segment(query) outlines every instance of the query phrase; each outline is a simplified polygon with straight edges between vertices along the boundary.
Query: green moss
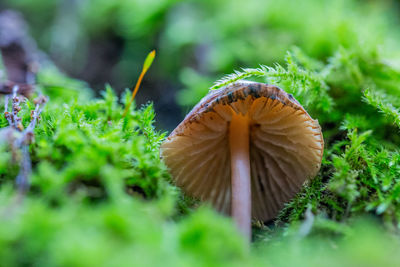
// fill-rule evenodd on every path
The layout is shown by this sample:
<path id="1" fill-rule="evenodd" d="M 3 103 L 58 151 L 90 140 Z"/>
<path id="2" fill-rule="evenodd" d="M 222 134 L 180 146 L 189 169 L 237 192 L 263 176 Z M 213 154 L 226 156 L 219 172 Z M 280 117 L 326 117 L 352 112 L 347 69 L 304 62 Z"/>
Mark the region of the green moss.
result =
<path id="1" fill-rule="evenodd" d="M 176 264 L 200 266 L 245 261 L 248 255 L 245 245 L 229 219 L 219 216 L 207 206 L 195 212 L 190 212 L 194 201 L 182 195 L 180 191 L 170 183 L 170 176 L 159 155 L 159 146 L 165 135 L 153 129 L 154 111 L 151 103 L 138 108 L 132 107 L 127 116 L 122 118 L 123 109 L 130 96 L 129 91 L 122 97 L 123 103 L 116 96 L 110 86 L 106 87 L 102 98 L 92 99 L 76 93 L 76 88 L 71 89 L 65 85 L 61 89 L 44 85 L 43 92 L 53 96 L 48 103 L 35 130 L 35 140 L 30 147 L 32 163 L 31 189 L 21 202 L 15 192 L 14 185 L 21 156 L 18 149 L 14 160 L 7 140 L 1 143 L 0 176 L 0 197 L 1 201 L 0 216 L 3 222 L 0 228 L 0 256 L 4 265 L 10 266 L 35 264 L 45 266 L 131 266 L 133 262 L 143 265 L 159 265 L 176 266 Z M 29 100 L 23 104 L 21 113 L 24 125 L 28 125 L 33 104 Z M 6 120 L 2 118 L 2 124 L 6 127 Z"/>
<path id="2" fill-rule="evenodd" d="M 121 116 L 130 95 L 128 91 L 119 99 L 110 86 L 106 86 L 101 98 L 93 98 L 84 84 L 67 79 L 53 69 L 47 70 L 40 76 L 42 91 L 51 97 L 35 130 L 35 140 L 30 147 L 33 170 L 31 178 L 31 188 L 22 202 L 16 202 L 14 184 L 21 155 L 18 150 L 12 153 L 4 140 L 0 147 L 0 197 L 3 203 L 0 215 L 4 221 L 0 228 L 0 255 L 7 265 L 24 265 L 34 262 L 42 266 L 67 266 L 130 265 L 133 259 L 144 265 L 211 265 L 268 263 L 275 267 L 278 262 L 276 256 L 282 253 L 281 242 L 294 248 L 284 265 L 291 263 L 297 252 L 295 246 L 306 246 L 302 260 L 310 262 L 308 251 L 321 242 L 318 238 L 329 240 L 341 248 L 347 248 L 351 242 L 358 244 L 357 238 L 341 241 L 352 235 L 352 222 L 365 215 L 376 217 L 386 231 L 398 230 L 400 215 L 400 163 L 399 138 L 393 130 L 398 124 L 398 111 L 400 92 L 400 71 L 385 64 L 377 52 L 340 49 L 326 64 L 310 57 L 297 48 L 287 54 L 285 66 L 277 65 L 273 67 L 262 66 L 257 69 L 244 69 L 217 82 L 214 89 L 236 80 L 257 75 L 257 79 L 276 84 L 295 96 L 321 124 L 326 143 L 321 170 L 280 213 L 274 227 L 269 229 L 261 224 L 254 226 L 255 247 L 249 252 L 230 219 L 216 215 L 209 207 L 195 208 L 199 203 L 186 197 L 170 181 L 170 176 L 159 155 L 159 146 L 166 134 L 154 130 L 154 112 L 151 102 L 139 108 L 133 106 L 126 117 Z M 21 117 L 25 126 L 29 124 L 31 111 L 35 106 L 29 100 L 22 105 Z M 51 86 L 52 72 L 60 79 L 60 86 Z M 392 242 L 372 236 L 386 245 Z M 8 124 L 2 116 L 0 123 L 3 128 Z M 378 256 L 376 262 L 382 262 Z"/>
<path id="3" fill-rule="evenodd" d="M 199 204 L 184 196 L 170 181 L 170 176 L 159 156 L 159 146 L 165 135 L 154 130 L 154 111 L 151 103 L 140 108 L 132 107 L 127 117 L 122 117 L 123 108 L 129 99 L 129 91 L 119 100 L 109 85 L 99 99 L 90 98 L 88 93 L 79 94 L 72 84 L 85 91 L 85 84 L 67 83 L 61 89 L 43 85 L 43 91 L 52 96 L 35 131 L 35 142 L 29 147 L 33 165 L 32 186 L 25 200 L 19 204 L 13 203 L 13 185 L 18 167 L 13 161 L 6 143 L 2 144 L 0 167 L 0 194 L 3 200 L 3 215 L 7 222 L 0 229 L 5 233 L 0 245 L 6 263 L 23 265 L 33 261 L 45 265 L 87 266 L 117 264 L 124 265 L 134 259 L 149 265 L 172 264 L 214 265 L 265 262 L 259 251 L 271 256 L 270 265 L 276 265 L 274 242 L 303 242 L 310 249 L 318 243 L 313 237 L 325 238 L 344 247 L 348 246 L 341 238 L 351 235 L 350 224 L 359 217 L 367 215 L 378 218 L 386 230 L 398 229 L 400 203 L 399 170 L 400 156 L 398 137 L 392 132 L 398 121 L 397 98 L 400 97 L 398 71 L 384 64 L 377 54 L 342 49 L 325 64 L 307 56 L 299 48 L 287 54 L 285 67 L 276 64 L 274 68 L 263 66 L 258 69 L 245 69 L 217 82 L 215 88 L 239 79 L 255 75 L 292 93 L 320 122 L 324 131 L 326 146 L 321 170 L 281 212 L 272 230 L 259 225 L 254 227 L 255 247 L 250 253 L 229 219 L 218 216 L 207 207 L 192 209 Z M 24 125 L 28 124 L 33 106 L 29 101 L 24 104 L 21 113 Z M 364 66 L 366 61 L 376 65 L 376 72 Z M 382 86 L 381 77 L 386 77 L 385 84 L 391 84 L 388 88 Z M 352 58 L 350 62 L 343 58 L 350 53 Z M 292 250 L 289 263 L 297 252 Z M 0 122 L 5 126 L 6 122 L 3 117 Z M 21 260 L 19 253 L 26 255 Z M 390 242 L 383 238 L 380 242 Z M 286 241 L 280 241 L 285 236 Z"/>
<path id="4" fill-rule="evenodd" d="M 285 68 L 277 64 L 274 68 L 262 66 L 258 69 L 244 69 L 217 82 L 214 89 L 242 78 L 254 76 L 262 77 L 269 83 L 278 85 L 295 96 L 306 108 L 312 116 L 318 118 L 322 127 L 326 144 L 321 173 L 305 187 L 292 202 L 288 203 L 281 213 L 277 222 L 294 222 L 302 219 L 307 207 L 312 207 L 314 214 L 321 214 L 334 221 L 344 221 L 363 214 L 373 214 L 382 218 L 389 228 L 397 227 L 399 205 L 398 190 L 398 170 L 399 146 L 398 130 L 393 126 L 398 126 L 399 114 L 395 105 L 399 105 L 400 87 L 400 71 L 384 63 L 376 51 L 341 49 L 324 64 L 308 57 L 298 49 L 287 55 Z"/>
<path id="5" fill-rule="evenodd" d="M 184 88 L 177 94 L 181 106 L 191 106 L 204 95 L 216 76 L 242 66 L 255 66 L 262 62 L 260 68 L 246 68 L 218 81 L 212 88 L 217 88 L 239 79 L 250 78 L 278 85 L 295 96 L 313 117 L 319 120 L 324 134 L 325 150 L 321 170 L 281 212 L 274 222 L 266 225 L 257 221 L 253 226 L 254 243 L 248 249 L 229 218 L 216 214 L 211 208 L 187 197 L 171 183 L 171 177 L 159 156 L 159 146 L 165 135 L 153 127 L 155 116 L 152 103 L 131 108 L 127 117 L 121 115 L 129 97 L 128 91 L 119 98 L 109 85 L 97 99 L 85 83 L 68 78 L 51 65 L 44 65 L 38 76 L 38 89 L 50 98 L 35 130 L 35 140 L 29 147 L 32 163 L 31 187 L 24 199 L 17 198 L 14 182 L 19 170 L 20 151 L 13 151 L 5 138 L 0 140 L 0 256 L 3 266 L 137 266 L 220 266 L 224 265 L 307 266 L 367 266 L 400 265 L 398 237 L 400 214 L 400 152 L 399 147 L 400 71 L 398 67 L 398 46 L 391 47 L 400 40 L 394 9 L 388 6 L 389 2 L 329 1 L 309 0 L 294 4 L 290 1 L 248 1 L 245 6 L 228 1 L 158 1 L 155 9 L 144 2 L 126 1 L 114 2 L 98 0 L 85 3 L 84 8 L 75 10 L 82 40 L 70 40 L 63 46 L 65 54 L 74 54 L 70 49 L 79 48 L 71 58 L 80 58 L 88 42 L 109 31 L 126 42 L 121 61 L 113 71 L 123 77 L 122 66 L 128 66 L 130 77 L 133 67 L 142 63 L 135 60 L 152 40 L 146 32 L 159 36 L 161 50 L 159 68 Z M 59 28 L 62 20 L 51 23 L 56 6 L 53 1 L 41 0 L 39 5 L 26 0 L 10 1 L 30 15 L 36 36 L 49 36 L 46 27 Z M 29 124 L 33 103 L 29 101 L 22 105 L 21 116 L 25 127 Z M 0 131 L 9 125 L 4 117 L 0 116 Z M 45 10 L 46 16 L 37 16 L 34 9 Z M 129 44 L 138 39 L 144 43 L 138 47 Z M 48 37 L 41 40 L 43 47 L 49 46 Z M 200 54 L 201 60 L 190 56 Z"/>

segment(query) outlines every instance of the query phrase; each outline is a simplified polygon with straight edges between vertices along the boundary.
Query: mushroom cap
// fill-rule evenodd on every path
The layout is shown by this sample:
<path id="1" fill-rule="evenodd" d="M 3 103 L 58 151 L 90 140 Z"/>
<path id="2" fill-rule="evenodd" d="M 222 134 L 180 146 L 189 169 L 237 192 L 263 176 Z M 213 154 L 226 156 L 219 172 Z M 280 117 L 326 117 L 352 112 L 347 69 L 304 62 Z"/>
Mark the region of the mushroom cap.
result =
<path id="1" fill-rule="evenodd" d="M 227 214 L 231 214 L 231 178 L 230 151 L 228 134 L 232 112 L 248 116 L 250 120 L 250 151 L 252 206 L 252 217 L 259 220 L 266 221 L 274 218 L 287 202 L 298 192 L 305 181 L 315 176 L 320 168 L 324 145 L 321 129 L 317 120 L 313 120 L 300 104 L 292 95 L 275 86 L 260 83 L 244 81 L 239 81 L 225 87 L 212 91 L 201 100 L 161 145 L 161 155 L 170 170 L 176 184 L 181 187 L 185 193 L 205 201 L 210 201 L 217 210 Z"/>

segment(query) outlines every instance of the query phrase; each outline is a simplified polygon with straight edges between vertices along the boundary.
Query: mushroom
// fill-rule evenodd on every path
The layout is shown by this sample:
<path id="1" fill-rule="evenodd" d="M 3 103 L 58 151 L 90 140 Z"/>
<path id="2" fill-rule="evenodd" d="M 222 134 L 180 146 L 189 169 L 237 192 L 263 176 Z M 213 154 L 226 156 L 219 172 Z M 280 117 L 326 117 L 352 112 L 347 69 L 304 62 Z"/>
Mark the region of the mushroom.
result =
<path id="1" fill-rule="evenodd" d="M 263 221 L 273 219 L 286 202 L 296 194 L 306 180 L 315 176 L 320 168 L 324 145 L 321 130 L 317 120 L 313 120 L 300 104 L 292 95 L 275 86 L 247 81 L 239 81 L 220 89 L 212 91 L 201 100 L 161 145 L 161 155 L 171 172 L 174 181 L 187 194 L 212 203 L 215 208 L 223 213 L 232 215 L 239 229 L 249 241 L 251 237 L 251 218 Z"/>

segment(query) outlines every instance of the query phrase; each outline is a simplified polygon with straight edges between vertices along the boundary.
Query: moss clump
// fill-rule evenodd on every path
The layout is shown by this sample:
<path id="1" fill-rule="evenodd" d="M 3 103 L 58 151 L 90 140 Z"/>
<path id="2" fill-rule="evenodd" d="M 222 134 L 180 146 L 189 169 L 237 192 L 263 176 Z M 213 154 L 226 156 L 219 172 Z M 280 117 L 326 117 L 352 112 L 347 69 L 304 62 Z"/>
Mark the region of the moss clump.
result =
<path id="1" fill-rule="evenodd" d="M 71 89 L 67 83 L 58 87 L 42 87 L 43 92 L 51 96 L 35 130 L 35 141 L 29 146 L 32 163 L 31 187 L 22 200 L 17 196 L 14 184 L 22 154 L 6 139 L 2 140 L 0 154 L 0 197 L 1 201 L 0 216 L 2 223 L 0 227 L 0 256 L 5 266 L 21 266 L 33 264 L 44 266 L 131 266 L 133 262 L 140 265 L 204 265 L 246 261 L 248 255 L 241 238 L 228 218 L 223 218 L 206 207 L 186 216 L 192 202 L 184 197 L 170 182 L 170 177 L 159 156 L 159 144 L 165 135 L 154 130 L 154 113 L 152 104 L 145 105 L 140 108 L 132 107 L 126 117 L 122 116 L 124 106 L 131 96 L 126 92 L 122 105 L 108 85 L 100 99 L 89 98 L 83 85 L 74 83 L 79 88 Z M 33 105 L 28 99 L 22 106 L 20 114 L 25 127 L 29 122 Z M 0 122 L 4 130 L 8 122 L 2 117 Z M 42 75 L 41 84 L 46 84 L 45 80 Z"/>
<path id="2" fill-rule="evenodd" d="M 399 188 L 400 164 L 399 138 L 393 131 L 397 126 L 400 89 L 400 72 L 384 63 L 377 53 L 342 49 L 325 64 L 307 56 L 298 49 L 287 54 L 285 67 L 246 69 L 216 83 L 215 88 L 241 78 L 255 75 L 292 93 L 320 122 L 324 131 L 326 146 L 321 172 L 281 212 L 274 228 L 270 229 L 261 225 L 254 227 L 255 248 L 249 253 L 231 221 L 216 214 L 208 206 L 193 211 L 193 201 L 187 198 L 172 184 L 167 170 L 159 157 L 159 145 L 165 135 L 156 131 L 153 126 L 154 114 L 152 104 L 147 104 L 140 108 L 132 107 L 126 117 L 122 116 L 124 106 L 130 98 L 128 93 L 119 100 L 108 85 L 99 99 L 92 98 L 84 84 L 71 81 L 58 74 L 61 86 L 42 86 L 43 93 L 51 96 L 35 130 L 35 140 L 30 146 L 32 165 L 31 188 L 22 202 L 16 199 L 14 184 L 21 154 L 3 140 L 0 152 L 0 197 L 3 204 L 0 213 L 3 223 L 0 227 L 0 254 L 6 265 L 24 265 L 34 262 L 44 266 L 67 266 L 130 265 L 133 261 L 148 265 L 171 264 L 209 265 L 236 264 L 279 264 L 277 256 L 286 251 L 280 244 L 287 244 L 291 248 L 284 263 L 292 263 L 298 252 L 295 247 L 304 247 L 305 251 L 300 262 L 310 263 L 311 254 L 306 253 L 325 240 L 343 249 L 359 243 L 355 233 L 365 226 L 351 226 L 358 217 L 369 215 L 379 219 L 388 230 L 398 229 L 399 211 Z M 23 104 L 20 115 L 25 126 L 29 123 L 33 105 L 29 100 Z M 383 246 L 399 246 L 388 238 L 371 234 L 371 239 Z M 45 77 L 53 77 L 47 69 L 41 76 L 40 84 L 48 84 Z M 380 263 L 386 252 L 377 252 L 375 262 Z M 333 255 L 328 252 L 324 257 L 340 264 Z M 7 127 L 6 118 L 0 118 L 0 126 Z M 356 256 L 355 263 L 365 262 Z M 394 256 L 390 262 L 394 263 L 399 259 Z"/>
<path id="3" fill-rule="evenodd" d="M 309 58 L 299 48 L 287 54 L 285 67 L 278 65 L 274 68 L 263 66 L 257 69 L 244 69 L 218 81 L 213 88 L 217 88 L 239 79 L 256 76 L 272 84 L 276 84 L 292 94 L 305 106 L 312 116 L 318 118 L 323 130 L 326 145 L 321 172 L 280 214 L 278 222 L 293 222 L 303 219 L 304 213 L 309 206 L 315 214 L 322 214 L 331 220 L 343 222 L 361 214 L 374 214 L 383 219 L 387 226 L 397 228 L 400 207 L 399 202 L 399 144 L 398 129 L 399 113 L 398 109 L 400 93 L 400 71 L 387 64 L 376 50 L 341 49 L 325 63 Z"/>
<path id="4" fill-rule="evenodd" d="M 106 183 L 110 182 L 119 183 L 131 194 L 138 194 L 146 198 L 152 198 L 161 197 L 167 194 L 169 176 L 164 165 L 160 162 L 158 148 L 159 143 L 164 135 L 156 132 L 153 126 L 154 112 L 151 104 L 145 106 L 140 109 L 132 111 L 126 118 L 121 118 L 122 106 L 117 103 L 117 99 L 111 88 L 107 87 L 102 99 L 92 100 L 77 98 L 69 102 L 61 102 L 62 98 L 51 99 L 35 131 L 35 141 L 31 148 L 32 160 L 34 164 L 34 171 L 32 179 L 32 194 L 40 194 L 45 193 L 49 200 L 60 202 L 69 197 L 71 193 L 78 192 L 84 195 L 89 200 L 97 200 L 106 199 L 111 192 L 107 192 Z M 20 113 L 26 126 L 30 119 L 30 111 L 33 105 L 28 101 Z M 13 182 L 14 177 L 4 174 L 4 185 L 6 181 Z M 7 125 L 5 118 L 1 118 L 1 125 Z"/>

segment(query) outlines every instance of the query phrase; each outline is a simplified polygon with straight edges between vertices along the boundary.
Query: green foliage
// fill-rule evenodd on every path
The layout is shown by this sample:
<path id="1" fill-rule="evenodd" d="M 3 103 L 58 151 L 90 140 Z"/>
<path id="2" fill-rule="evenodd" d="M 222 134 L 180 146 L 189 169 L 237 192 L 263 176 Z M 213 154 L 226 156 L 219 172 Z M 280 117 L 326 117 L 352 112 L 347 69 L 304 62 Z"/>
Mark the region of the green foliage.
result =
<path id="1" fill-rule="evenodd" d="M 33 181 L 33 185 L 41 189 L 42 184 L 47 183 L 47 192 L 59 198 L 60 191 L 65 187 L 64 183 L 69 183 L 71 191 L 83 191 L 88 198 L 102 199 L 108 195 L 104 185 L 110 180 L 124 182 L 132 194 L 139 194 L 149 198 L 159 197 L 165 193 L 168 175 L 164 166 L 160 161 L 157 148 L 163 136 L 155 132 L 153 125 L 154 113 L 151 105 L 146 106 L 139 110 L 132 111 L 125 120 L 121 116 L 122 108 L 118 103 L 112 90 L 109 86 L 104 94 L 104 99 L 81 103 L 77 99 L 69 104 L 65 103 L 61 106 L 57 103 L 50 103 L 47 112 L 43 114 L 43 121 L 36 131 L 37 135 L 32 157 L 33 161 L 38 162 L 38 170 Z M 49 179 L 49 168 L 56 173 L 59 179 Z"/>
<path id="2" fill-rule="evenodd" d="M 260 264 L 268 266 L 365 266 L 397 266 L 400 262 L 398 255 L 399 243 L 398 239 L 385 233 L 381 227 L 377 223 L 370 220 L 358 220 L 349 225 L 339 224 L 334 224 L 320 217 L 314 217 L 313 230 L 306 239 L 299 235 L 300 231 L 304 224 L 292 226 L 284 238 L 280 238 L 278 242 L 262 242 L 257 249 Z M 338 239 L 326 236 L 326 231 L 338 231 L 346 238 Z"/>
<path id="3" fill-rule="evenodd" d="M 285 67 L 276 63 L 275 67 L 261 66 L 256 69 L 247 68 L 227 76 L 216 82 L 211 89 L 216 89 L 238 80 L 255 77 L 259 80 L 279 86 L 286 91 L 293 94 L 312 116 L 318 118 L 323 130 L 326 146 L 320 174 L 305 187 L 292 202 L 288 203 L 276 222 L 278 226 L 285 222 L 293 223 L 303 219 L 307 208 L 311 207 L 313 213 L 323 216 L 329 220 L 343 222 L 364 214 L 372 214 L 381 218 L 388 228 L 398 228 L 397 222 L 400 218 L 398 166 L 400 140 L 398 136 L 399 119 L 400 93 L 400 70 L 388 64 L 379 51 L 375 48 L 342 48 L 324 62 L 308 56 L 298 47 L 287 54 Z"/>
<path id="4" fill-rule="evenodd" d="M 365 100 L 366 102 L 374 107 L 380 111 L 398 127 L 400 127 L 400 114 L 399 110 L 394 107 L 391 103 L 395 102 L 399 102 L 392 98 L 392 102 L 387 100 L 388 97 L 384 94 L 380 92 L 371 92 L 371 90 L 365 90 L 364 92 Z"/>
<path id="5" fill-rule="evenodd" d="M 255 241 L 249 251 L 229 218 L 218 215 L 209 207 L 190 199 L 171 183 L 168 171 L 159 157 L 159 146 L 166 134 L 154 130 L 154 105 L 132 106 L 124 119 L 122 112 L 131 95 L 128 91 L 119 99 L 109 85 L 97 100 L 86 84 L 66 77 L 51 65 L 42 66 L 38 79 L 38 88 L 50 99 L 35 130 L 35 140 L 29 148 L 33 166 L 32 187 L 23 200 L 16 197 L 14 185 L 21 153 L 12 149 L 4 138 L 0 139 L 0 233 L 0 257 L 4 266 L 130 266 L 134 263 L 138 265 L 195 266 L 249 265 L 282 266 L 373 266 L 400 265 L 398 233 L 400 225 L 400 144 L 399 129 L 400 89 L 398 13 L 388 1 L 346 1 L 342 0 L 268 1 L 249 0 L 244 5 L 231 0 L 205 1 L 115 1 L 95 0 L 82 2 L 69 9 L 55 1 L 6 0 L 9 5 L 20 8 L 28 17 L 41 47 L 50 48 L 55 56 L 68 55 L 73 68 L 85 67 L 84 56 L 91 44 L 109 35 L 123 43 L 121 61 L 109 69 L 118 78 L 132 76 L 132 69 L 140 66 L 143 55 L 155 46 L 160 52 L 155 69 L 161 78 L 185 88 L 177 93 L 179 105 L 190 107 L 206 94 L 215 77 L 243 66 L 251 66 L 219 80 L 213 89 L 240 79 L 250 78 L 277 85 L 293 95 L 322 126 L 326 146 L 321 170 L 281 212 L 273 225 L 265 226 L 260 222 L 253 226 Z M 33 104 L 28 100 L 22 106 L 21 116 L 24 126 L 28 125 Z M 0 116 L 0 132 L 7 126 L 7 120 Z M 372 222 L 358 221 L 358 217 L 373 218 Z"/>
<path id="6" fill-rule="evenodd" d="M 70 98 L 72 89 L 65 87 L 61 90 L 45 86 L 46 92 L 54 96 L 48 103 L 35 130 L 35 141 L 30 147 L 33 169 L 30 190 L 22 200 L 15 194 L 14 185 L 21 155 L 19 151 L 13 151 L 12 145 L 2 136 L 0 147 L 0 198 L 1 202 L 0 217 L 3 222 L 0 227 L 0 256 L 5 266 L 21 266 L 34 264 L 44 266 L 131 266 L 133 261 L 139 265 L 194 266 L 204 266 L 244 262 L 248 260 L 246 245 L 230 220 L 218 215 L 207 206 L 187 216 L 191 201 L 186 199 L 169 181 L 170 177 L 159 156 L 159 146 L 165 135 L 154 130 L 154 113 L 152 103 L 138 108 L 131 108 L 127 116 L 122 117 L 123 110 L 130 97 L 130 91 L 125 92 L 122 105 L 111 87 L 107 86 L 100 99 L 91 99 L 83 97 Z M 21 116 L 25 126 L 29 123 L 33 105 L 28 99 L 22 106 Z M 6 126 L 5 118 L 1 117 L 1 125 Z"/>
<path id="7" fill-rule="evenodd" d="M 344 221 L 358 215 L 368 213 L 380 216 L 389 228 L 398 227 L 396 222 L 399 218 L 398 175 L 399 139 L 393 124 L 398 125 L 398 109 L 392 105 L 399 104 L 397 99 L 400 94 L 400 72 L 379 61 L 379 55 L 374 53 L 365 53 L 365 51 L 349 51 L 341 49 L 318 73 L 330 90 L 328 91 L 334 106 L 333 112 L 327 113 L 316 113 L 323 129 L 328 128 L 324 133 L 327 144 L 321 173 L 284 209 L 280 216 L 280 221 L 295 221 L 301 219 L 307 207 L 311 205 L 313 212 L 321 214 L 334 221 Z M 371 89 L 364 90 L 368 88 L 383 88 L 379 91 Z M 378 109 L 384 116 L 379 113 L 374 109 Z M 385 79 L 385 86 L 381 81 Z M 371 109 L 369 105 L 375 108 Z"/>
<path id="8" fill-rule="evenodd" d="M 260 64 L 271 66 L 277 62 L 284 66 L 286 52 L 295 45 L 301 48 L 305 53 L 313 58 L 313 63 L 307 62 L 306 70 L 314 70 L 321 62 L 315 65 L 314 62 L 320 60 L 324 63 L 337 52 L 339 46 L 348 51 L 369 51 L 380 45 L 385 57 L 392 59 L 399 58 L 399 53 L 397 49 L 400 36 L 394 15 L 388 8 L 388 2 L 376 1 L 363 2 L 357 1 L 320 1 L 316 0 L 298 1 L 263 1 L 253 0 L 247 1 L 245 7 L 232 1 L 220 1 L 207 1 L 194 7 L 188 4 L 175 11 L 176 15 L 170 22 L 165 35 L 169 50 L 173 49 L 174 55 L 182 54 L 182 49 L 194 49 L 200 46 L 202 53 L 202 60 L 197 65 L 190 67 L 204 80 L 218 77 L 220 73 L 228 73 L 243 66 L 256 66 Z M 202 95 L 208 90 L 203 86 L 203 94 L 199 93 L 198 84 L 185 82 L 183 91 L 178 94 L 178 103 L 191 106 L 198 102 Z M 377 70 L 372 61 L 362 66 L 372 70 Z M 390 72 L 384 71 L 385 76 Z M 183 14 L 177 15 L 180 10 Z M 376 72 L 376 77 L 381 75 Z"/>
<path id="9" fill-rule="evenodd" d="M 345 251 L 359 243 L 352 222 L 361 216 L 368 215 L 379 219 L 385 227 L 379 231 L 398 230 L 400 217 L 400 160 L 399 139 L 393 130 L 398 118 L 400 89 L 399 71 L 384 63 L 379 52 L 341 49 L 325 63 L 308 56 L 298 47 L 287 54 L 285 67 L 281 66 L 244 69 L 217 82 L 214 89 L 254 74 L 259 79 L 278 85 L 294 95 L 320 122 L 324 131 L 326 146 L 321 170 L 281 212 L 272 231 L 256 225 L 254 248 L 249 252 L 229 219 L 218 216 L 207 207 L 192 209 L 198 204 L 187 198 L 171 184 L 169 175 L 159 156 L 159 146 L 165 135 L 157 132 L 153 127 L 154 113 L 152 105 L 148 104 L 138 109 L 134 105 L 126 117 L 122 117 L 123 109 L 131 95 L 127 90 L 120 101 L 109 85 L 99 99 L 88 98 L 84 92 L 81 99 L 75 88 L 76 83 L 65 83 L 63 90 L 43 85 L 43 90 L 53 96 L 42 115 L 41 121 L 35 131 L 36 141 L 30 146 L 33 164 L 32 187 L 22 205 L 13 204 L 12 186 L 17 169 L 6 145 L 0 152 L 6 156 L 0 162 L 0 194 L 4 200 L 4 215 L 11 222 L 0 227 L 0 232 L 14 226 L 3 242 L 4 256 L 10 263 L 22 265 L 33 261 L 48 265 L 122 265 L 135 259 L 146 265 L 175 264 L 205 265 L 248 264 L 292 265 L 299 252 L 296 248 L 305 246 L 299 265 L 319 265 L 322 259 L 329 259 L 334 263 L 364 263 L 364 259 L 359 257 L 365 250 L 349 250 L 356 255 L 352 258 Z M 330 252 L 320 252 L 324 256 L 314 258 L 310 252 L 321 243 L 324 238 L 339 248 L 344 257 L 340 261 Z M 378 237 L 373 233 L 364 239 L 387 246 L 399 246 L 387 237 Z M 28 124 L 33 106 L 28 100 L 21 111 L 24 125 Z M 382 264 L 385 251 L 371 253 L 370 262 Z M 8 247 L 13 243 L 27 256 L 22 261 Z M 287 252 L 285 261 L 280 261 L 278 255 Z M 85 259 L 76 258 L 78 252 L 83 252 Z M 388 263 L 398 263 L 398 257 L 393 257 Z M 6 126 L 5 118 L 1 118 L 1 125 Z M 34 236 L 41 232 L 40 240 Z M 290 249 L 283 249 L 285 243 Z"/>
<path id="10" fill-rule="evenodd" d="M 34 199 L 28 200 L 12 214 L 3 212 L 2 224 L 0 228 L 0 254 L 3 266 L 23 266 L 33 264 L 43 266 L 132 266 L 132 262 L 142 266 L 174 266 L 178 265 L 183 266 L 205 266 L 209 264 L 213 265 L 224 262 L 242 262 L 246 259 L 244 247 L 238 234 L 233 230 L 233 226 L 226 218 L 222 218 L 209 211 L 201 211 L 175 224 L 165 220 L 157 207 L 148 203 L 143 203 L 132 198 L 122 197 L 95 207 L 82 203 L 79 198 L 72 198 L 68 204 L 56 209 L 43 204 L 42 200 Z M 229 240 L 229 246 L 225 245 L 224 240 Z M 5 192 L 3 188 L 2 193 L 3 201 Z M 191 243 L 192 240 L 199 243 Z"/>
<path id="11" fill-rule="evenodd" d="M 298 1 L 249 0 L 245 3 L 229 0 L 184 1 L 170 0 L 121 0 L 117 1 L 97 0 L 70 2 L 50 0 L 4 0 L 5 5 L 20 9 L 31 25 L 33 32 L 41 47 L 47 50 L 70 70 L 76 71 L 92 64 L 93 58 L 88 56 L 92 44 L 103 44 L 105 38 L 116 40 L 121 46 L 119 63 L 107 67 L 117 81 L 124 80 L 126 84 L 132 81 L 132 70 L 139 69 L 142 63 L 140 58 L 156 46 L 159 50 L 157 77 L 194 92 L 198 88 L 195 82 L 185 83 L 176 79 L 185 74 L 185 68 L 189 68 L 211 83 L 223 73 L 229 73 L 244 66 L 254 67 L 260 64 L 271 66 L 277 62 L 283 65 L 286 52 L 294 45 L 301 47 L 308 55 L 320 60 L 325 60 L 336 52 L 338 47 L 367 49 L 381 45 L 386 51 L 385 56 L 392 58 L 400 55 L 397 49 L 400 36 L 395 1 L 323 0 L 310 0 Z M 203 95 L 210 85 L 203 87 Z"/>
<path id="12" fill-rule="evenodd" d="M 262 66 L 257 69 L 244 69 L 240 72 L 236 72 L 216 82 L 211 89 L 216 89 L 238 80 L 253 77 L 251 76 L 265 77 L 267 83 L 280 85 L 286 92 L 293 94 L 297 100 L 301 102 L 305 106 L 313 111 L 330 112 L 332 108 L 332 100 L 328 93 L 328 87 L 325 83 L 321 74 L 304 68 L 293 60 L 299 60 L 293 57 L 292 53 L 288 53 L 285 59 L 287 67 L 285 68 L 278 64 L 274 67 Z"/>

